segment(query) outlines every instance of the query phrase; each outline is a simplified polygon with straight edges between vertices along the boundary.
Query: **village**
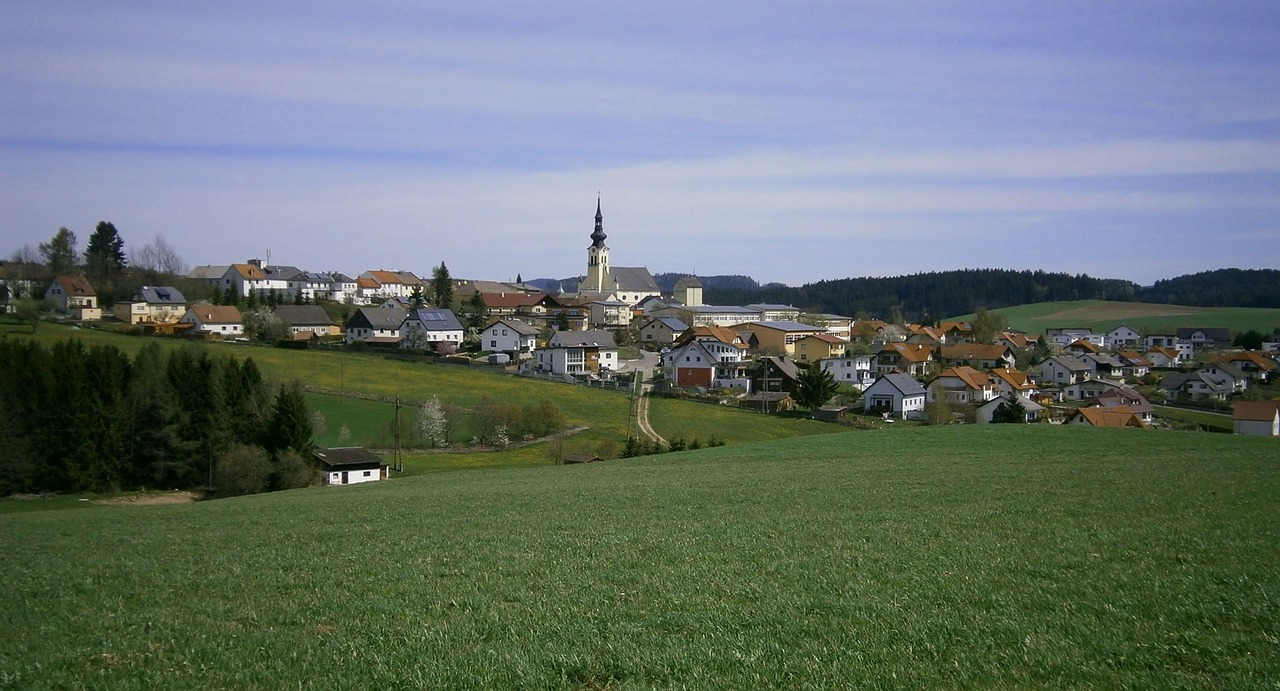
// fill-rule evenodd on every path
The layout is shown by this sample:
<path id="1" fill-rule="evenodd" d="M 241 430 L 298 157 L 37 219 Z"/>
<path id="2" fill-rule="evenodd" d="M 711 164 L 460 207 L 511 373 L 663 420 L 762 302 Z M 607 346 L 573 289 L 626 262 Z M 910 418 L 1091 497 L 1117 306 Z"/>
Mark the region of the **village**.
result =
<path id="1" fill-rule="evenodd" d="M 1250 393 L 1272 383 L 1280 361 L 1280 343 L 1266 342 L 1253 351 L 1233 348 L 1230 330 L 1189 325 L 1170 333 L 1147 333 L 1123 324 L 1104 333 L 1065 326 L 1031 334 L 1007 329 L 997 316 L 982 313 L 976 320 L 915 324 L 819 313 L 779 304 L 708 305 L 697 277 L 684 277 L 665 295 L 647 268 L 612 265 L 599 201 L 587 251 L 586 272 L 569 291 L 546 292 L 519 279 L 509 282 L 451 278 L 442 263 L 427 280 L 408 270 L 369 270 L 357 275 L 308 271 L 259 259 L 225 265 L 196 265 L 186 278 L 208 288 L 214 298 L 190 303 L 175 286 L 143 286 L 128 300 L 100 306 L 93 286 L 84 275 L 58 275 L 42 290 L 46 306 L 62 318 L 84 323 L 109 319 L 149 333 L 241 342 L 251 339 L 375 351 L 424 353 L 486 363 L 517 374 L 630 388 L 638 373 L 646 390 L 775 413 L 795 411 L 805 371 L 819 371 L 829 387 L 820 401 L 806 401 L 811 416 L 838 422 L 858 412 L 885 420 L 987 423 L 995 421 L 1044 422 L 1109 427 L 1160 427 L 1156 404 L 1202 406 L 1230 415 L 1236 434 L 1280 437 L 1280 403 Z M 349 307 L 346 321 L 337 321 L 328 305 Z"/>

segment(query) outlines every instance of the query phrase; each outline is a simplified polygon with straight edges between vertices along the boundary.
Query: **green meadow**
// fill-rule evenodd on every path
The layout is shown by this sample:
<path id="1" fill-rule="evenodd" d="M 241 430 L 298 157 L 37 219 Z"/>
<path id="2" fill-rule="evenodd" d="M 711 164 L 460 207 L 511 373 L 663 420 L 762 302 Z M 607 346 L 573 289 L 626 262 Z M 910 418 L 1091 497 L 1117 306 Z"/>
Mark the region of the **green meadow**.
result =
<path id="1" fill-rule="evenodd" d="M 1273 688 L 1280 670 L 1280 473 L 1274 440 L 1211 434 L 1034 426 L 949 426 L 846 432 L 591 464 L 441 472 L 360 486 L 318 488 L 175 506 L 108 507 L 0 515 L 0 576 L 7 590 L 0 623 L 0 688 L 698 688 Z"/>
<path id="2" fill-rule="evenodd" d="M 1064 327 L 1088 327 L 1097 332 L 1106 332 L 1124 323 L 1140 331 L 1154 333 L 1175 333 L 1178 327 L 1219 327 L 1231 329 L 1232 332 L 1254 330 L 1266 334 L 1280 326 L 1280 308 L 1206 308 L 1148 303 L 1081 300 L 1079 301 L 1038 303 L 992 310 L 1005 316 L 1011 328 L 1034 334 L 1043 333 L 1047 328 Z M 972 314 L 954 318 L 958 320 L 971 320 L 976 316 Z"/>

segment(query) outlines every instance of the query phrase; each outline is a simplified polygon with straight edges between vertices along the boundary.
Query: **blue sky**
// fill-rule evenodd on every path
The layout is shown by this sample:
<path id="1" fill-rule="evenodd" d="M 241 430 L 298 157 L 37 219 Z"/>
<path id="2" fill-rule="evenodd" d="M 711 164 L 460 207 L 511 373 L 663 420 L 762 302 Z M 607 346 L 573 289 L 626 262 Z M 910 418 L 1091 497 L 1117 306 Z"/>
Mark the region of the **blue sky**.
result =
<path id="1" fill-rule="evenodd" d="M 82 245 L 98 220 L 113 221 L 130 247 L 163 234 L 189 264 L 219 264 L 259 257 L 314 270 L 408 269 L 424 274 L 444 260 L 454 276 L 494 280 L 581 274 L 599 192 L 614 264 L 703 274 L 741 274 L 794 285 L 817 280 L 969 268 L 1045 269 L 1146 282 L 1221 267 L 1280 268 L 1280 5 L 1270 2 L 879 3 L 625 3 L 221 2 L 52 2 L 0 2 L 0 254 L 49 239 L 60 225 L 76 230 Z"/>

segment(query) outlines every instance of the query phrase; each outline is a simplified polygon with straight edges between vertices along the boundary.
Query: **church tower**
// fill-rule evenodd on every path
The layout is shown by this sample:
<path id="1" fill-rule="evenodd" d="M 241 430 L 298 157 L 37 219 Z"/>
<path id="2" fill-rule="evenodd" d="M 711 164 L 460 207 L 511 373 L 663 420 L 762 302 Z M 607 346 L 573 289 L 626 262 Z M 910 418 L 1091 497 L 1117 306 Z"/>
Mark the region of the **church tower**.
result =
<path id="1" fill-rule="evenodd" d="M 609 262 L 609 251 L 604 242 L 607 237 L 603 229 L 603 218 L 599 199 L 598 197 L 594 231 L 590 235 L 592 243 L 588 250 L 586 279 L 582 289 L 599 292 L 605 290 L 606 282 L 610 275 Z"/>

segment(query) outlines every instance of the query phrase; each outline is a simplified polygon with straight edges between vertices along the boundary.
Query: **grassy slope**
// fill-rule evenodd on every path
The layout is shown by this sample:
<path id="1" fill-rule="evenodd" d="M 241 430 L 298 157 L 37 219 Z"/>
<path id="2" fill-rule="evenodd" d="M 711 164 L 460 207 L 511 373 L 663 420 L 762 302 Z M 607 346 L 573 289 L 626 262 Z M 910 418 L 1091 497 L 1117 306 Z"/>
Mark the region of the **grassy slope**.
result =
<path id="1" fill-rule="evenodd" d="M 114 508 L 0 515 L 0 578 L 8 589 L 0 630 L 0 686 L 211 687 L 467 688 L 759 687 L 1166 687 L 1261 688 L 1280 677 L 1280 533 L 1275 518 L 1280 479 L 1272 441 L 1219 435 L 1047 427 L 967 426 L 826 435 L 589 465 L 436 474 L 358 487 L 322 488 L 183 506 Z"/>
<path id="2" fill-rule="evenodd" d="M 1061 327 L 1087 327 L 1100 332 L 1108 331 L 1123 323 L 1141 331 L 1147 330 L 1153 333 L 1174 333 L 1178 327 L 1225 327 L 1237 332 L 1255 329 L 1265 334 L 1280 326 L 1280 309 L 1244 308 L 1203 308 L 1169 305 L 1091 300 L 1039 303 L 996 310 L 1007 318 L 1011 327 L 1036 334 L 1043 333 L 1046 328 Z M 971 320 L 976 315 L 963 315 L 957 320 Z"/>

